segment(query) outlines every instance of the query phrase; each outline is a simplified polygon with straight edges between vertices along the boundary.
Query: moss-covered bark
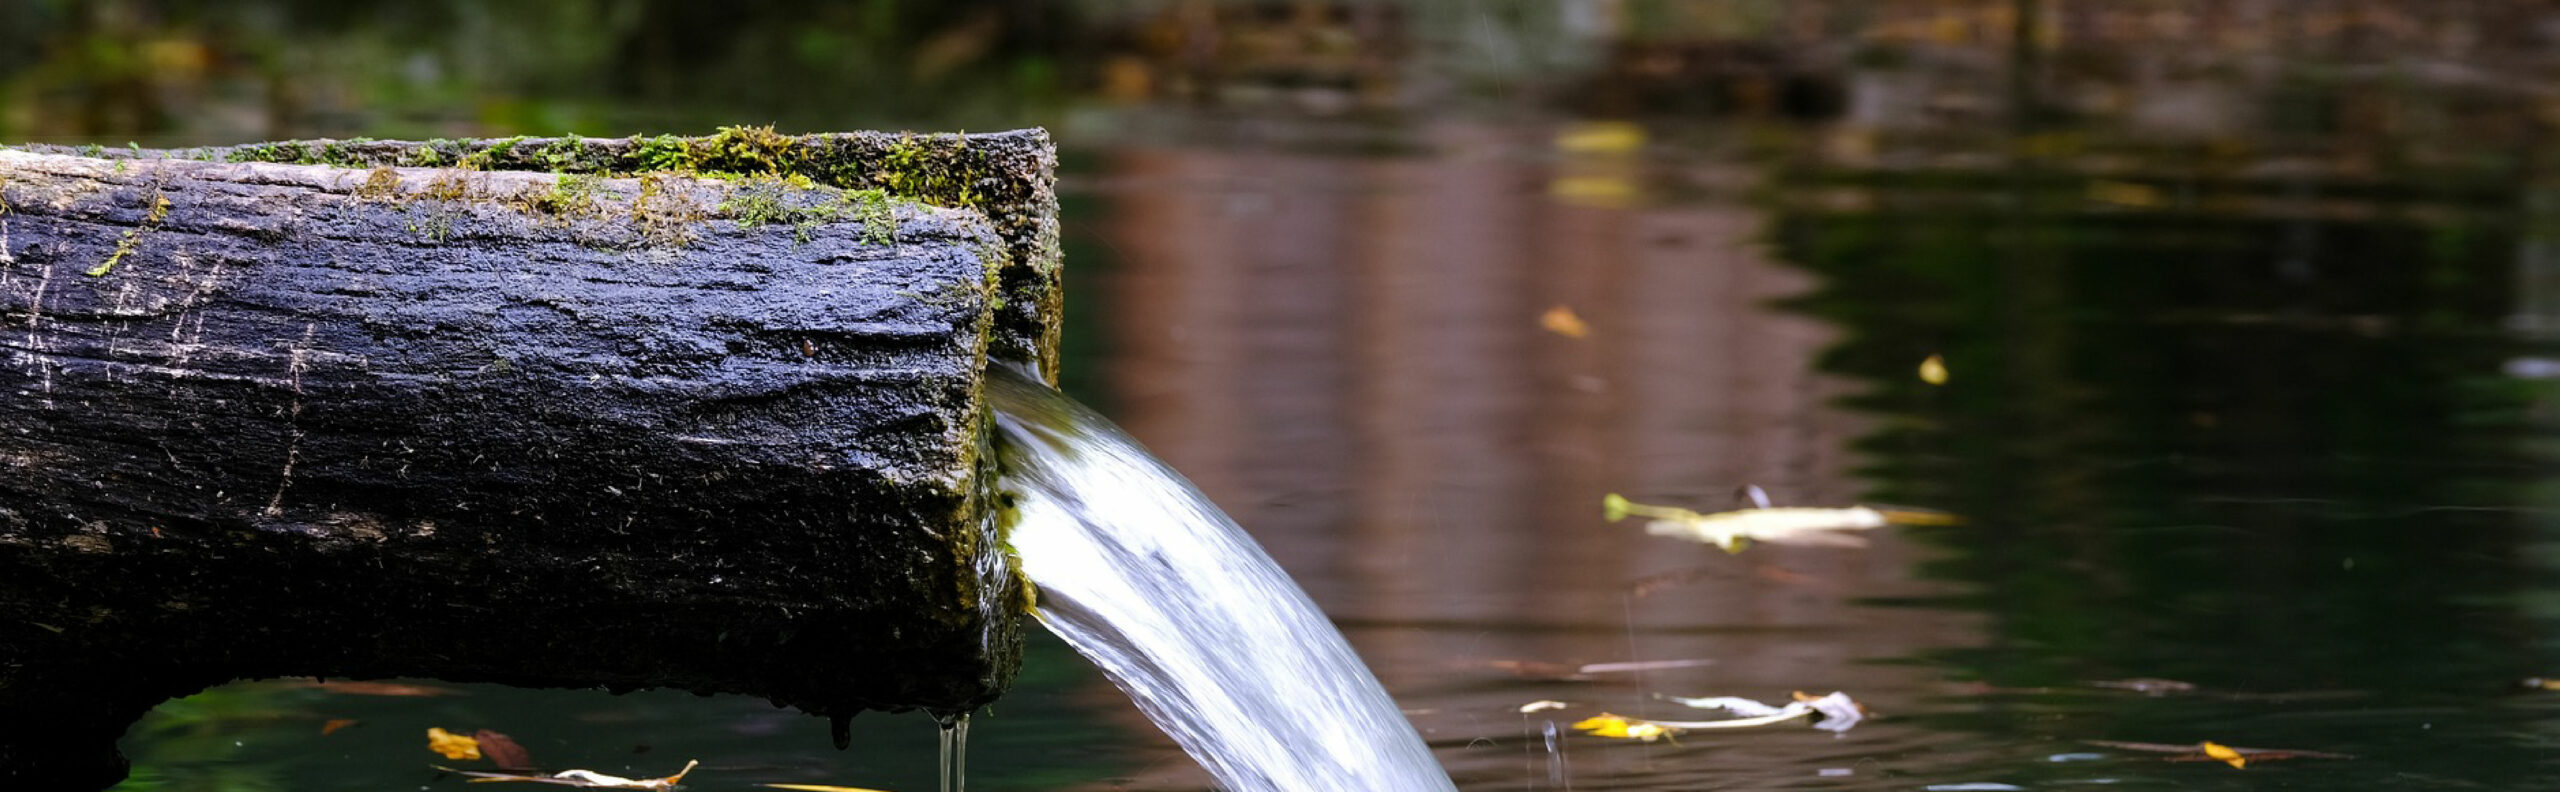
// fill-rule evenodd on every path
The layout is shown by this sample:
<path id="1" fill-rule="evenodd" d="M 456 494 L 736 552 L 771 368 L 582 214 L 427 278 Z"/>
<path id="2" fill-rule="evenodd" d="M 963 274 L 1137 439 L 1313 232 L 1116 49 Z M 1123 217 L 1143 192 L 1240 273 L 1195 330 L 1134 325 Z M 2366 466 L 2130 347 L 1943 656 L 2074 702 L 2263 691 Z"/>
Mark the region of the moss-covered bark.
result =
<path id="1" fill-rule="evenodd" d="M 1021 603 L 986 483 L 984 372 L 991 357 L 1047 361 L 1054 336 L 1056 244 L 1045 140 L 1032 133 L 980 137 L 853 135 L 784 138 L 741 131 L 667 147 L 652 140 L 300 144 L 85 157 L 40 149 L 0 149 L 0 477 L 0 782 L 98 787 L 122 725 L 163 698 L 249 675 L 415 676 L 549 686 L 660 687 L 752 694 L 833 717 L 868 708 L 964 711 L 994 698 L 1018 664 Z"/>
<path id="2" fill-rule="evenodd" d="M 168 150 L 27 146 L 27 150 L 114 160 L 163 158 L 213 162 L 252 162 L 358 168 L 403 167 L 641 177 L 650 174 L 684 174 L 744 183 L 766 178 L 797 186 L 855 191 L 880 190 L 888 197 L 984 214 L 1002 239 L 1005 262 L 998 275 L 1004 302 L 998 311 L 996 357 L 1038 364 L 1040 371 L 1053 373 L 1062 300 L 1053 147 L 1045 131 L 1036 129 L 976 134 L 932 134 L 869 132 L 787 135 L 766 127 L 730 127 L 700 138 L 668 135 L 615 138 L 519 138 L 416 141 L 316 140 Z"/>

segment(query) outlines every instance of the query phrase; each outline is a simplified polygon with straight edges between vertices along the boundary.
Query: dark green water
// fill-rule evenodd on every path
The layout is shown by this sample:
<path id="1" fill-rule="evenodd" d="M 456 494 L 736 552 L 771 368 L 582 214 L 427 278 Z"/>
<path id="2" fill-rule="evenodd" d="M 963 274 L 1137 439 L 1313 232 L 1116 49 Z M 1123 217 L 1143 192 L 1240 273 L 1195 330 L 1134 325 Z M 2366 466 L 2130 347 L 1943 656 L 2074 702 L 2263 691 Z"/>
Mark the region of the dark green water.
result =
<path id="1" fill-rule="evenodd" d="M 1069 389 L 1125 426 L 1236 516 L 1342 626 L 1466 790 L 1907 789 L 1984 782 L 2034 789 L 2526 789 L 2559 775 L 2560 695 L 2521 682 L 2560 673 L 2560 267 L 2547 86 L 2550 12 L 2530 3 L 2156 3 L 1691 3 L 1105 7 L 1098 3 L 929 4 L 427 3 L 394 13 L 288 0 L 227 4 L 38 1 L 0 6 L 0 139 L 181 145 L 304 136 L 615 135 L 773 122 L 789 130 L 1051 126 L 1066 149 Z M 657 776 L 702 759 L 690 789 L 786 782 L 931 789 L 934 727 L 921 715 L 859 718 L 852 752 L 830 750 L 823 723 L 746 700 L 463 687 L 428 699 L 247 682 L 165 707 L 127 737 L 139 790 L 461 788 L 423 748 L 425 727 L 509 732 L 546 764 Z M 1206 779 L 1073 654 L 1043 637 L 1019 687 L 973 727 L 973 789 L 1201 789 Z M 1600 520 L 1603 493 L 1714 511 L 1748 483 L 1789 505 L 1903 504 L 1963 514 L 1963 525 L 1893 529 L 1865 551 L 1761 547 L 1735 556 Z M 1572 721 L 1599 712 L 1692 719 L 1652 694 L 1782 697 L 1845 690 L 1877 715 L 1842 735 L 1791 727 L 1639 744 L 1573 734 Z M 2087 740 L 2223 744 L 2352 754 L 2227 766 L 2091 745 Z M 2194 685 L 2159 696 L 2092 684 L 2137 677 Z M 1580 338 L 1541 328 L 1557 306 L 1583 320 Z M 1916 375 L 1931 354 L 1951 372 L 1943 386 Z"/>

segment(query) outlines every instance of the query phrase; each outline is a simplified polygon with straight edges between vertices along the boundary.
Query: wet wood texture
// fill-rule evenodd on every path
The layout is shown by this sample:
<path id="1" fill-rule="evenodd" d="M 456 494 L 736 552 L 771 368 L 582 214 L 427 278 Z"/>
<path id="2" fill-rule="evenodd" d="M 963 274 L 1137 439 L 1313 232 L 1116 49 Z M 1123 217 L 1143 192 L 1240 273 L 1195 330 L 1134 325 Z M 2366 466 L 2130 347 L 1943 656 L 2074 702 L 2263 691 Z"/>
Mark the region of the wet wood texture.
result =
<path id="1" fill-rule="evenodd" d="M 112 743 L 127 723 L 164 699 L 245 676 L 416 677 L 526 685 L 748 693 L 827 716 L 874 709 L 968 710 L 995 697 L 1018 664 L 1019 593 L 1004 564 L 978 563 L 996 548 L 984 487 L 982 376 L 991 350 L 1042 350 L 1055 328 L 999 326 L 1011 240 L 985 214 L 899 199 L 856 205 L 842 190 L 800 182 L 449 169 L 87 157 L 0 149 L 0 780 L 99 789 L 123 775 Z"/>

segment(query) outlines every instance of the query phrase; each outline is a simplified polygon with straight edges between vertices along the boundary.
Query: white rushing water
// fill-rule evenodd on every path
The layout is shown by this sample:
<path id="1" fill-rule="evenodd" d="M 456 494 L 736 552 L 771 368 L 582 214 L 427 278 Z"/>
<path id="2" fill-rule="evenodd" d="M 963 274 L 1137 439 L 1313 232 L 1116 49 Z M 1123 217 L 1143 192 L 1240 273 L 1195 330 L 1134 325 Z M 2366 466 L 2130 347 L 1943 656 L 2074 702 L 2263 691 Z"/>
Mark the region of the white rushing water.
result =
<path id="1" fill-rule="evenodd" d="M 1006 488 L 1015 496 L 1019 519 L 1009 535 L 1025 574 L 1038 588 L 1041 621 L 1097 665 L 1230 792 L 1424 792 L 1455 789 L 1413 728 L 1344 639 L 1301 589 L 1227 516 L 1185 480 L 1108 421 L 1020 374 L 1007 371 L 992 378 Z"/>

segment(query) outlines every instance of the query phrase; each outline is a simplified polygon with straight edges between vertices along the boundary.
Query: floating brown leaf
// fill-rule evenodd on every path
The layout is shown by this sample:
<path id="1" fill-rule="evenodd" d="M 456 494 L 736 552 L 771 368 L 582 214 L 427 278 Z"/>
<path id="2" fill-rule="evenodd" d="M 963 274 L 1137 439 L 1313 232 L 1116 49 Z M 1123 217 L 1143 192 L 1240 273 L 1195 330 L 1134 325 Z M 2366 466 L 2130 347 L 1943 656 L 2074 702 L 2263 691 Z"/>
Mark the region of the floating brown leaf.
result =
<path id="1" fill-rule="evenodd" d="M 326 736 L 357 723 L 355 719 L 330 719 L 324 723 L 321 729 L 321 735 Z"/>
<path id="2" fill-rule="evenodd" d="M 471 736 L 478 744 L 482 754 L 501 770 L 514 771 L 528 771 L 534 768 L 527 750 L 507 735 L 486 729 L 477 731 Z"/>

